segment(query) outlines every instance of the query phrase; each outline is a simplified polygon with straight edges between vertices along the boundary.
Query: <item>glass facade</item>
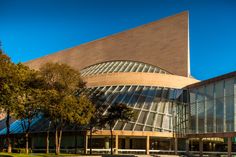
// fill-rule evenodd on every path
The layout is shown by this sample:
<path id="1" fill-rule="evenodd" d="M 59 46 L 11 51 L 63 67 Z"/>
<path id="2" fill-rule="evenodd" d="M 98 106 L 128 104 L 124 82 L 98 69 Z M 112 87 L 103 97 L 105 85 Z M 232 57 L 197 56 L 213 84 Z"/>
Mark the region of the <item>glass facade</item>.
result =
<path id="1" fill-rule="evenodd" d="M 189 104 L 190 108 L 190 128 L 189 133 L 210 133 L 231 132 L 235 132 L 235 110 L 236 110 L 235 106 L 236 98 L 235 94 L 236 90 L 235 86 L 236 82 L 236 78 L 234 76 L 233 78 L 225 79 L 202 85 L 195 87 L 190 88 L 189 92 L 190 94 L 190 100 Z"/>
<path id="2" fill-rule="evenodd" d="M 133 120 L 127 123 L 119 121 L 117 121 L 113 129 L 116 130 L 139 131 L 154 131 L 163 132 L 165 131 L 170 132 L 174 130 L 176 123 L 176 128 L 180 128 L 185 129 L 186 127 L 185 123 L 186 119 L 185 112 L 186 114 L 186 109 L 185 105 L 182 105 L 184 100 L 183 97 L 183 90 L 151 86 L 105 86 L 103 87 L 90 88 L 90 92 L 104 93 L 105 97 L 106 97 L 105 102 L 101 105 L 105 115 L 105 113 L 107 108 L 111 105 L 117 103 L 121 103 L 126 104 L 133 109 L 135 117 Z M 172 119 L 175 112 L 176 118 L 177 120 L 175 124 L 171 124 L 173 123 Z M 108 127 L 103 129 L 109 129 Z"/>

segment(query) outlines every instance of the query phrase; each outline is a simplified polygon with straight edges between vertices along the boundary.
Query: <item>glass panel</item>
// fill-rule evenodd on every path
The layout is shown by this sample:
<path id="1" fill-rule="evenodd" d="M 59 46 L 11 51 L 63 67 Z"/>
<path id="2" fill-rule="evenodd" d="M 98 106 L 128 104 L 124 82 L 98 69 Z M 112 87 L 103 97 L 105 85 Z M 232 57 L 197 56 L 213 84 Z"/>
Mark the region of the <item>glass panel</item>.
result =
<path id="1" fill-rule="evenodd" d="M 151 97 L 147 97 L 145 102 L 143 108 L 148 110 L 151 106 L 153 101 L 153 98 Z"/>
<path id="2" fill-rule="evenodd" d="M 159 102 L 158 106 L 159 104 L 159 111 L 160 113 L 164 113 L 165 106 L 165 102 L 164 101 L 160 101 L 162 102 Z"/>
<path id="3" fill-rule="evenodd" d="M 152 131 L 152 127 L 146 126 L 145 129 L 145 131 Z"/>
<path id="4" fill-rule="evenodd" d="M 154 71 L 154 67 L 152 67 L 149 69 L 149 73 L 153 73 Z"/>
<path id="5" fill-rule="evenodd" d="M 135 127 L 135 131 L 142 131 L 143 129 L 143 125 L 138 125 L 138 123 Z"/>
<path id="6" fill-rule="evenodd" d="M 162 92 L 162 98 L 167 99 L 168 99 L 168 89 L 164 88 Z"/>
<path id="7" fill-rule="evenodd" d="M 196 102 L 196 91 L 194 90 L 190 90 L 190 102 L 191 104 Z"/>
<path id="8" fill-rule="evenodd" d="M 145 67 L 143 71 L 144 72 L 148 72 L 149 66 L 150 65 L 145 65 Z"/>
<path id="9" fill-rule="evenodd" d="M 216 100 L 216 132 L 223 132 L 224 128 L 223 130 L 224 124 L 223 120 L 224 118 L 224 105 L 223 101 L 224 103 L 224 98 L 219 98 L 217 99 Z"/>
<path id="10" fill-rule="evenodd" d="M 149 90 L 148 96 L 152 97 L 155 96 L 156 92 L 156 87 L 153 87 L 150 89 Z"/>
<path id="11" fill-rule="evenodd" d="M 214 88 L 213 84 L 210 84 L 206 86 L 206 91 L 205 95 L 206 101 L 213 101 L 214 99 L 214 93 L 213 92 Z"/>
<path id="12" fill-rule="evenodd" d="M 219 81 L 221 82 L 217 82 L 215 85 L 215 88 L 216 98 L 222 98 L 224 95 L 224 82 L 223 81 Z"/>
<path id="13" fill-rule="evenodd" d="M 225 97 L 226 111 L 226 117 L 225 115 L 226 119 L 226 131 L 230 132 L 234 131 L 234 96 L 227 96 Z"/>
<path id="14" fill-rule="evenodd" d="M 191 107 L 190 113 L 191 111 L 191 122 L 190 120 L 191 124 L 191 131 L 189 132 L 194 133 L 196 133 L 196 105 L 197 104 L 193 103 L 189 106 Z"/>
<path id="15" fill-rule="evenodd" d="M 122 130 L 123 126 L 124 126 L 124 122 L 119 121 L 116 125 L 114 129 L 115 130 Z"/>
<path id="16" fill-rule="evenodd" d="M 155 116 L 155 113 L 150 113 L 147 121 L 147 125 L 153 125 Z"/>
<path id="17" fill-rule="evenodd" d="M 125 130 L 133 130 L 134 124 L 135 123 L 127 123 L 124 129 Z"/>
<path id="18" fill-rule="evenodd" d="M 133 95 L 129 103 L 131 107 L 134 107 L 139 97 L 138 95 Z"/>
<path id="19" fill-rule="evenodd" d="M 149 89 L 151 88 L 145 87 L 144 86 L 142 94 L 143 96 L 147 96 L 149 92 Z"/>
<path id="20" fill-rule="evenodd" d="M 226 131 L 230 132 L 234 131 L 234 79 L 227 79 L 229 80 L 225 80 L 225 97 L 226 113 Z"/>
<path id="21" fill-rule="evenodd" d="M 169 100 L 174 100 L 175 98 L 175 94 L 176 92 L 175 91 L 177 90 L 171 89 L 170 88 L 169 95 Z"/>
<path id="22" fill-rule="evenodd" d="M 154 103 L 152 105 L 152 109 L 150 110 L 154 111 L 157 111 L 158 103 L 154 101 Z"/>
<path id="23" fill-rule="evenodd" d="M 213 128 L 214 116 L 214 101 L 212 100 L 208 100 L 210 101 L 206 101 L 206 103 L 207 109 L 206 107 L 207 115 L 207 120 L 206 118 L 207 122 L 207 132 L 213 132 Z"/>
<path id="24" fill-rule="evenodd" d="M 158 114 L 157 116 L 156 127 L 157 127 L 161 128 L 162 126 L 163 115 Z"/>
<path id="25" fill-rule="evenodd" d="M 203 133 L 204 131 L 204 121 L 205 115 L 204 108 L 205 110 L 204 105 L 204 101 L 199 102 L 197 103 L 198 107 L 198 112 L 197 110 L 198 114 L 198 131 L 199 133 Z"/>
<path id="26" fill-rule="evenodd" d="M 170 120 L 169 119 L 170 117 L 165 115 L 163 118 L 162 127 L 163 128 L 165 129 L 169 129 L 170 123 L 169 124 Z"/>
<path id="27" fill-rule="evenodd" d="M 157 88 L 156 91 L 156 96 L 157 98 L 161 98 L 162 90 L 162 88 Z"/>
<path id="28" fill-rule="evenodd" d="M 148 112 L 144 111 L 142 111 L 139 118 L 138 123 L 140 123 L 144 124 L 146 120 Z"/>
<path id="29" fill-rule="evenodd" d="M 138 108 L 142 108 L 144 103 L 146 99 L 146 97 L 141 95 L 140 94 L 138 101 L 138 102 L 135 107 Z"/>
<path id="30" fill-rule="evenodd" d="M 126 60 L 122 65 L 118 72 L 124 72 L 124 71 L 127 67 L 128 63 Z"/>
<path id="31" fill-rule="evenodd" d="M 140 112 L 140 110 L 138 110 L 134 109 L 133 114 L 134 112 L 134 117 L 132 121 L 135 122 L 136 122 Z"/>
<path id="32" fill-rule="evenodd" d="M 225 80 L 225 96 L 230 96 L 234 95 L 234 79 L 227 79 L 229 80 Z"/>
<path id="33" fill-rule="evenodd" d="M 168 114 L 172 115 L 173 113 L 173 102 L 170 102 L 168 106 Z"/>
<path id="34" fill-rule="evenodd" d="M 204 101 L 205 95 L 205 89 L 206 88 L 202 87 L 198 89 L 197 98 L 197 102 L 199 102 Z"/>

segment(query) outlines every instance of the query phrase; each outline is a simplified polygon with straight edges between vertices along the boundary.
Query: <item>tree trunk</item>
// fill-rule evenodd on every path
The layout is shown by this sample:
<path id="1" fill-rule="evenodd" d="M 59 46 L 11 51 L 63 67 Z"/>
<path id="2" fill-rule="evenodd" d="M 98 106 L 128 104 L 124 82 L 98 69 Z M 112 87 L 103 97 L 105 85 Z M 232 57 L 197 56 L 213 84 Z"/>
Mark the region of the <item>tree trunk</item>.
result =
<path id="1" fill-rule="evenodd" d="M 7 140 L 7 144 L 8 148 L 7 152 L 10 153 L 11 153 L 12 150 L 10 136 L 10 110 L 7 110 L 6 126 L 7 130 L 7 138 L 6 136 Z"/>
<path id="2" fill-rule="evenodd" d="M 49 140 L 49 130 L 47 131 L 46 140 L 46 154 L 49 154 L 49 143 L 50 145 Z"/>
<path id="3" fill-rule="evenodd" d="M 58 130 L 56 128 L 55 135 L 55 151 L 56 155 L 60 154 L 58 152 Z"/>
<path id="4" fill-rule="evenodd" d="M 77 131 L 75 134 L 75 154 L 77 154 Z"/>
<path id="5" fill-rule="evenodd" d="M 61 142 L 62 134 L 62 129 L 60 129 L 59 132 L 58 145 L 58 156 L 60 153 Z"/>
<path id="6" fill-rule="evenodd" d="M 113 140 L 112 127 L 110 126 L 111 140 L 110 145 L 111 151 L 111 155 L 113 155 Z"/>
<path id="7" fill-rule="evenodd" d="M 84 143 L 84 153 L 86 156 L 87 152 L 88 144 L 87 135 L 87 131 L 85 131 L 84 134 L 84 141 L 83 139 Z"/>
<path id="8" fill-rule="evenodd" d="M 25 151 L 27 155 L 29 152 L 29 148 L 28 150 L 29 143 L 28 138 L 29 140 L 28 136 L 29 138 L 29 134 L 30 133 L 26 132 L 25 137 L 25 143 L 26 141 L 25 145 L 26 143 L 25 147 Z"/>
<path id="9" fill-rule="evenodd" d="M 29 133 L 31 125 L 31 119 L 28 119 L 28 125 L 26 131 L 25 138 L 26 142 L 25 151 L 26 149 L 26 154 L 30 153 L 29 152 Z"/>
<path id="10" fill-rule="evenodd" d="M 46 154 L 49 154 L 50 152 L 50 147 L 49 149 L 50 145 L 50 139 L 49 141 L 50 131 L 51 121 L 49 121 L 47 133 L 46 138 Z"/>
<path id="11" fill-rule="evenodd" d="M 92 127 L 90 127 L 90 146 L 89 144 L 90 150 L 90 155 L 92 155 Z"/>
<path id="12" fill-rule="evenodd" d="M 62 129 L 56 129 L 55 135 L 55 139 L 56 151 L 56 155 L 59 155 L 60 153 L 61 140 L 62 136 Z"/>

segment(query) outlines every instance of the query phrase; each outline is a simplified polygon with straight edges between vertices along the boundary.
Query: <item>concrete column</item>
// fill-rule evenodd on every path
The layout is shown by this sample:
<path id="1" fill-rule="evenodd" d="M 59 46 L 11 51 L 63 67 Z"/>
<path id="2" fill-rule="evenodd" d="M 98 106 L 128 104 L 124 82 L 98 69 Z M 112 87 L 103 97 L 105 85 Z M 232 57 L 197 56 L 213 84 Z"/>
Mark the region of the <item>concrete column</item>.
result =
<path id="1" fill-rule="evenodd" d="M 119 136 L 117 135 L 115 135 L 115 154 L 118 154 L 119 140 Z"/>
<path id="2" fill-rule="evenodd" d="M 150 143 L 150 137 L 148 135 L 146 138 L 146 154 L 149 155 L 149 151 Z"/>
<path id="3" fill-rule="evenodd" d="M 177 137 L 174 137 L 174 154 L 177 155 L 178 153 L 178 141 Z"/>
<path id="4" fill-rule="evenodd" d="M 109 137 L 105 137 L 105 141 L 104 145 L 105 149 L 109 149 L 110 148 L 109 143 Z"/>
<path id="5" fill-rule="evenodd" d="M 212 151 L 212 144 L 213 143 L 209 142 L 209 150 Z"/>
<path id="6" fill-rule="evenodd" d="M 170 138 L 169 145 L 169 149 L 171 152 L 172 148 L 172 140 Z M 156 143 L 156 142 L 155 141 L 155 143 Z"/>
<path id="7" fill-rule="evenodd" d="M 87 154 L 88 144 L 88 137 L 89 136 L 85 135 L 84 144 L 84 154 Z"/>
<path id="8" fill-rule="evenodd" d="M 186 153 L 189 154 L 189 139 L 187 137 L 185 142 L 186 144 Z"/>
<path id="9" fill-rule="evenodd" d="M 125 139 L 125 149 L 130 149 L 130 140 L 127 136 Z"/>
<path id="10" fill-rule="evenodd" d="M 202 138 L 199 138 L 199 151 L 200 157 L 204 156 L 203 155 L 203 143 Z"/>
<path id="11" fill-rule="evenodd" d="M 231 157 L 232 153 L 231 155 L 232 151 L 232 141 L 231 137 L 228 137 L 228 143 L 227 141 L 228 145 L 227 143 L 228 151 L 228 157 Z"/>

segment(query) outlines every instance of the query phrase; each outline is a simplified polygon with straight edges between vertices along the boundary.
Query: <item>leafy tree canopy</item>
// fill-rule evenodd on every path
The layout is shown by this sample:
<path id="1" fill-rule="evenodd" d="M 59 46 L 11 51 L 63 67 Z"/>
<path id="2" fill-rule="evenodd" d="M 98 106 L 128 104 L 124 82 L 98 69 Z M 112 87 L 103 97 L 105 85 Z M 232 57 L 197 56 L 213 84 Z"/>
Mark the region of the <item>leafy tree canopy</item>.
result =
<path id="1" fill-rule="evenodd" d="M 85 87 L 85 83 L 82 80 L 79 72 L 73 69 L 69 66 L 65 64 L 53 63 L 47 63 L 40 69 L 40 73 L 41 77 L 45 80 L 48 90 L 43 94 L 42 100 L 44 100 L 44 104 L 43 111 L 46 117 L 51 121 L 55 128 L 55 134 L 56 154 L 60 154 L 60 148 L 62 131 L 65 126 L 72 123 L 76 125 L 80 124 L 87 124 L 92 116 L 95 110 L 93 105 L 84 93 L 82 92 Z"/>

